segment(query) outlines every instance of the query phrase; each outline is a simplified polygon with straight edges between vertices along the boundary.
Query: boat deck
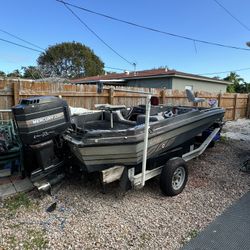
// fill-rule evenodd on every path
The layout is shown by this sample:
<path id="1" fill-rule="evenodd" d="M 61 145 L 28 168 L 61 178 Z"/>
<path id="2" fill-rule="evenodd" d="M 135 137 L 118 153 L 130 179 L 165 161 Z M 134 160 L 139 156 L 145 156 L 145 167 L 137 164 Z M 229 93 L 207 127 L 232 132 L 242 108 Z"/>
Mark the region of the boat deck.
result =
<path id="1" fill-rule="evenodd" d="M 98 121 L 93 121 L 85 123 L 84 128 L 86 131 L 101 130 L 120 130 L 127 129 L 131 128 L 135 126 L 134 124 L 125 124 L 118 122 L 114 122 L 113 127 L 112 129 L 110 121 L 102 120 L 96 120 Z"/>

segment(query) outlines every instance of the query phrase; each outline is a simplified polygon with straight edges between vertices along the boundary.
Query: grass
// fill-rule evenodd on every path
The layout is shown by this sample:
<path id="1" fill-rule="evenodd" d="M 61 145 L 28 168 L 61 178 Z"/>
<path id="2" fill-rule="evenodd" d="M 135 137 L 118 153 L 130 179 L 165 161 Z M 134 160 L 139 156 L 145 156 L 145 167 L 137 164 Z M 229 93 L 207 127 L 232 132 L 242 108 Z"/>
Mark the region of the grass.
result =
<path id="1" fill-rule="evenodd" d="M 192 239 L 196 237 L 198 235 L 199 231 L 196 229 L 191 230 L 188 234 L 188 236 Z"/>
<path id="2" fill-rule="evenodd" d="M 48 242 L 43 231 L 37 230 L 31 229 L 33 230 L 28 230 L 27 235 L 28 233 L 28 239 L 24 240 L 23 243 L 23 248 L 24 250 L 39 249 L 46 249 L 47 247 Z"/>
<path id="3" fill-rule="evenodd" d="M 191 240 L 197 236 L 199 232 L 199 230 L 195 229 L 191 229 L 193 230 L 190 230 L 185 238 L 182 242 L 183 245 L 186 244 Z"/>
<path id="4" fill-rule="evenodd" d="M 147 233 L 145 232 L 141 234 L 140 237 L 143 242 L 147 241 L 151 239 L 151 236 Z"/>
<path id="5" fill-rule="evenodd" d="M 47 249 L 48 243 L 47 239 L 45 237 L 45 233 L 43 232 L 44 231 L 31 229 L 27 231 L 27 238 L 22 240 L 23 241 L 18 241 L 18 239 L 14 236 L 12 235 L 8 237 L 7 242 L 7 243 L 11 249 L 17 248 L 20 249 L 28 250 L 39 249 Z"/>
<path id="6" fill-rule="evenodd" d="M 21 224 L 14 224 L 12 225 L 8 225 L 8 228 L 11 229 L 17 229 L 21 227 Z M 0 248 L 0 250 L 1 250 L 1 249 Z"/>
<path id="7" fill-rule="evenodd" d="M 149 234 L 145 232 L 143 232 L 140 236 L 140 238 L 142 242 L 140 244 L 140 248 L 143 249 L 147 246 L 147 241 L 151 240 L 151 238 L 150 234 Z"/>
<path id="8" fill-rule="evenodd" d="M 225 143 L 229 140 L 228 139 L 226 136 L 222 136 L 221 134 L 220 138 L 220 142 Z"/>
<path id="9" fill-rule="evenodd" d="M 18 234 L 19 235 L 15 235 L 13 232 L 12 235 L 7 236 L 7 244 L 10 248 L 11 249 L 22 249 L 26 250 L 37 249 L 46 249 L 47 247 L 48 242 L 46 238 L 45 239 L 45 234 L 42 230 L 28 229 L 21 230 L 20 228 L 20 224 L 15 224 L 8 227 Z M 4 208 L 9 212 L 5 214 L 7 214 L 11 216 L 15 215 L 18 210 L 21 209 L 25 209 L 25 210 L 34 208 L 36 204 L 36 203 L 32 202 L 32 201 L 26 193 L 20 193 L 10 198 L 9 198 L 4 201 Z M 21 239 L 20 237 L 21 234 Z"/>
<path id="10" fill-rule="evenodd" d="M 8 209 L 9 212 L 14 213 L 21 207 L 28 208 L 30 208 L 32 204 L 32 203 L 27 194 L 23 193 L 20 193 L 16 195 L 6 200 L 5 199 L 4 206 L 7 210 Z"/>
<path id="11" fill-rule="evenodd" d="M 7 242 L 8 244 L 11 248 L 12 249 L 16 248 L 18 244 L 17 240 L 15 236 L 10 236 L 7 238 Z"/>

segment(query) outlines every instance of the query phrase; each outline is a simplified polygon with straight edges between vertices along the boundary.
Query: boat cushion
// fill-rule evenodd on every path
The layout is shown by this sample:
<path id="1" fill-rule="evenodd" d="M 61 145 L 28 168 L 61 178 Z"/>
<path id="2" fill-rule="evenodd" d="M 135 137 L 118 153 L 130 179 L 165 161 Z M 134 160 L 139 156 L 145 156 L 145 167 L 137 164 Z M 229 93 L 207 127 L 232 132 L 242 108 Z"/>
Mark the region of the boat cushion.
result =
<path id="1" fill-rule="evenodd" d="M 164 120 L 164 117 L 161 115 L 153 115 L 155 116 L 150 116 L 149 118 L 149 122 L 154 122 L 162 120 Z M 138 115 L 137 118 L 137 124 L 141 124 L 145 123 L 145 119 L 146 115 Z"/>
<path id="2" fill-rule="evenodd" d="M 75 115 L 71 117 L 71 123 L 73 127 L 74 128 L 81 131 L 84 131 L 84 128 L 85 124 L 91 121 L 98 121 L 102 119 L 103 112 L 102 111 L 98 111 L 100 112 L 87 113 L 79 115 Z"/>
<path id="3" fill-rule="evenodd" d="M 136 125 L 136 122 L 135 121 L 131 121 L 124 118 L 122 112 L 121 114 L 121 110 L 117 110 L 112 112 L 113 114 L 113 120 L 114 122 L 118 122 L 124 124 L 132 125 Z M 104 114 L 105 114 L 104 116 L 106 121 L 110 121 L 111 113 L 109 111 L 105 111 Z"/>

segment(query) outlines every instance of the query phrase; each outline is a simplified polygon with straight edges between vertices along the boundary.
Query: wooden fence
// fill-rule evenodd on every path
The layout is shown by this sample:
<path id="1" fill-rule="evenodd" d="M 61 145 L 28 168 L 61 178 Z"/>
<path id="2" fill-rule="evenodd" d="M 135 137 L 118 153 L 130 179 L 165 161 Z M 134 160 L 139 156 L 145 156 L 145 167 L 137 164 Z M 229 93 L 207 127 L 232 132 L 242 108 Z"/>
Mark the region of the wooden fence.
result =
<path id="1" fill-rule="evenodd" d="M 150 89 L 146 88 L 124 87 L 105 87 L 103 93 L 97 95 L 96 86 L 94 85 L 86 85 L 66 84 L 58 83 L 38 82 L 19 80 L 0 80 L 0 109 L 8 109 L 17 104 L 20 99 L 33 96 L 42 96 L 46 95 L 61 96 L 68 102 L 70 106 L 78 107 L 82 107 L 90 109 L 94 109 L 94 104 L 102 103 L 119 104 L 124 104 L 127 106 L 131 106 L 145 103 L 145 96 L 141 94 L 123 92 L 118 89 L 128 89 L 140 91 L 148 91 L 153 92 L 154 95 L 160 98 L 160 102 L 165 104 L 182 105 L 190 106 L 193 103 L 189 103 L 186 97 L 185 91 L 158 89 L 152 88 Z M 230 93 L 220 94 L 213 94 L 205 92 L 196 92 L 196 97 L 202 97 L 206 99 L 217 99 L 219 106 L 225 108 L 226 112 L 225 117 L 226 120 L 234 120 L 240 118 L 246 117 L 250 118 L 250 94 L 234 94 Z M 208 106 L 207 102 L 203 102 L 200 106 Z"/>

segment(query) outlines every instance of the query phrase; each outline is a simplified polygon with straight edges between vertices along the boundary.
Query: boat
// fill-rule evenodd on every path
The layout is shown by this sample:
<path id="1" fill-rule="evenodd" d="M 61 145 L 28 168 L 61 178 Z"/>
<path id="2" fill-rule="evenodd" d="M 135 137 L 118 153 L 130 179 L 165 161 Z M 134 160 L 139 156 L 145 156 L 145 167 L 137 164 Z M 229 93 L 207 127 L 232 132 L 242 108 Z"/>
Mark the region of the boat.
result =
<path id="1" fill-rule="evenodd" d="M 76 166 L 81 172 L 94 173 L 100 173 L 103 186 L 108 183 L 119 180 L 123 188 L 128 189 L 131 185 L 143 187 L 146 180 L 161 174 L 161 188 L 166 195 L 176 195 L 182 191 L 187 181 L 187 167 L 185 162 L 201 154 L 217 135 L 223 124 L 224 109 L 216 107 L 206 108 L 208 107 L 159 105 L 157 98 L 147 95 L 146 104 L 127 108 L 123 105 L 100 104 L 96 106 L 97 110 L 93 111 L 87 111 L 77 115 L 71 115 L 67 102 L 59 98 L 48 96 L 28 98 L 24 99 L 16 106 L 12 108 L 19 136 L 22 142 L 26 173 L 34 180 L 44 178 L 50 174 L 64 176 L 65 171 L 70 171 Z M 196 149 L 196 137 L 205 131 L 207 135 L 202 144 Z M 50 186 L 49 183 L 38 184 L 41 188 Z M 55 181 L 62 178 L 54 177 Z"/>
<path id="2" fill-rule="evenodd" d="M 65 133 L 64 138 L 67 142 L 73 155 L 80 161 L 84 169 L 89 172 L 101 171 L 115 165 L 132 166 L 140 164 L 142 162 L 144 142 L 145 118 L 146 107 L 143 105 L 127 109 L 114 105 L 103 105 L 100 112 L 89 114 L 84 114 L 72 117 L 71 121 L 73 125 L 73 129 L 69 130 Z M 221 121 L 224 115 L 224 110 L 221 108 L 207 108 L 195 107 L 158 105 L 152 106 L 149 119 L 149 130 L 148 141 L 147 158 L 152 159 L 172 149 L 177 147 L 190 140 L 210 127 L 217 122 Z"/>

